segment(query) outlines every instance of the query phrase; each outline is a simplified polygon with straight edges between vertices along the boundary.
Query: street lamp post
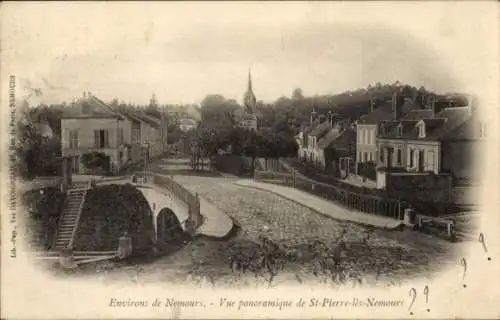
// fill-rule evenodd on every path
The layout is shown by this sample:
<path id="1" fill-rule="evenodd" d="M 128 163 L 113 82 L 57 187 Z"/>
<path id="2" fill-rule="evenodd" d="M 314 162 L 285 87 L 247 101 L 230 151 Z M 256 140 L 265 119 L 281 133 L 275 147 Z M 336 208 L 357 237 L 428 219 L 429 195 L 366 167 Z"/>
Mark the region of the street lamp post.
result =
<path id="1" fill-rule="evenodd" d="M 147 180 L 148 174 L 149 154 L 149 142 L 147 141 L 145 141 L 143 146 L 144 148 L 144 182 L 148 181 Z"/>

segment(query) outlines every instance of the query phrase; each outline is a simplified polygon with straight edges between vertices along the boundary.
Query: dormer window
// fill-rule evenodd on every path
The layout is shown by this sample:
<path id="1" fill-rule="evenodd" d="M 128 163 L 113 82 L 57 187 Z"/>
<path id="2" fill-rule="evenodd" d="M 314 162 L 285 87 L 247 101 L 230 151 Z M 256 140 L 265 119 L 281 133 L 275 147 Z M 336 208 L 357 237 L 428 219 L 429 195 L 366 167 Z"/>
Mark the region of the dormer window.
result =
<path id="1" fill-rule="evenodd" d="M 419 138 L 425 138 L 425 123 L 422 121 L 420 121 L 417 125 L 418 134 Z"/>
<path id="2" fill-rule="evenodd" d="M 399 124 L 396 129 L 397 129 L 397 137 L 400 138 L 402 137 L 403 133 L 403 128 L 402 124 Z"/>

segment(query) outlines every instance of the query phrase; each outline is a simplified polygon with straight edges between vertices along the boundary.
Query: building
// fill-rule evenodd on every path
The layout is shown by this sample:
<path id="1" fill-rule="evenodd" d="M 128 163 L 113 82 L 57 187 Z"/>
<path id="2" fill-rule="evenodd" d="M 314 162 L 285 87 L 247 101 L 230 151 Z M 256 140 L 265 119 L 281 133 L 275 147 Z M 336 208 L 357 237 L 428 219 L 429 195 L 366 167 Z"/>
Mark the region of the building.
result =
<path id="1" fill-rule="evenodd" d="M 377 162 L 378 153 L 377 138 L 379 135 L 380 124 L 389 121 L 401 119 L 412 119 L 416 120 L 431 117 L 433 111 L 424 108 L 414 97 L 406 97 L 394 92 L 390 100 L 383 100 L 377 102 L 373 100 L 370 101 L 371 109 L 369 113 L 361 117 L 357 124 L 356 153 L 356 170 L 359 171 L 360 167 L 367 164 L 373 164 Z"/>
<path id="2" fill-rule="evenodd" d="M 249 70 L 248 81 L 248 86 L 247 90 L 244 95 L 243 102 L 245 108 L 245 112 L 238 122 L 239 126 L 247 130 L 252 130 L 256 131 L 258 129 L 257 127 L 258 119 L 256 113 L 257 106 L 257 102 L 256 97 L 253 91 L 252 84 L 251 74 Z"/>
<path id="3" fill-rule="evenodd" d="M 353 128 L 346 122 L 341 122 L 333 125 L 333 126 L 325 136 L 319 140 L 318 145 L 319 152 L 318 154 L 319 167 L 336 175 L 339 171 L 340 158 L 347 158 L 354 159 L 356 148 L 356 133 L 355 128 Z"/>
<path id="4" fill-rule="evenodd" d="M 304 155 L 305 162 L 315 166 L 320 166 L 320 150 L 318 144 L 321 138 L 322 138 L 332 129 L 333 125 L 331 121 L 325 120 L 310 130 L 306 135 L 307 142 L 307 146 L 304 151 L 305 151 L 305 157 Z"/>
<path id="5" fill-rule="evenodd" d="M 78 99 L 73 105 L 64 112 L 61 118 L 61 145 L 62 155 L 65 160 L 65 166 L 70 166 L 73 173 L 83 173 L 87 172 L 82 163 L 82 155 L 95 152 L 104 153 L 106 160 L 106 166 L 105 171 L 116 172 L 128 164 L 140 161 L 146 153 L 151 156 L 156 156 L 160 154 L 163 148 L 162 139 L 162 120 L 146 115 L 139 111 L 129 112 L 118 112 L 90 93 L 84 93 L 83 98 Z"/>
<path id="6" fill-rule="evenodd" d="M 184 132 L 185 132 L 196 129 L 198 127 L 198 123 L 196 120 L 192 119 L 181 119 L 179 122 L 180 129 Z"/>
<path id="7" fill-rule="evenodd" d="M 413 188 L 417 187 L 434 188 L 448 188 L 459 181 L 467 181 L 474 180 L 472 157 L 484 141 L 486 124 L 474 111 L 472 103 L 465 107 L 446 107 L 448 104 L 433 101 L 432 112 L 432 117 L 421 119 L 410 119 L 386 121 L 380 124 L 380 135 L 377 140 L 377 144 L 379 156 L 377 160 L 377 188 Z"/>

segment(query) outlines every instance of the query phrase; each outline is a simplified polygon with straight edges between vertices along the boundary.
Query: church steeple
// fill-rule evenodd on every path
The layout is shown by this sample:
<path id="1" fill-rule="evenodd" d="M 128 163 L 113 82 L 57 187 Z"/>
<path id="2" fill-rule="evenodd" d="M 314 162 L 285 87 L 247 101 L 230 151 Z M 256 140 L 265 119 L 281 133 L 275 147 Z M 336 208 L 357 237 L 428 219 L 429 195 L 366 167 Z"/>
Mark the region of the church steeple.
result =
<path id="1" fill-rule="evenodd" d="M 244 96 L 244 104 L 248 111 L 252 113 L 254 113 L 254 112 L 256 105 L 256 98 L 252 88 L 252 85 L 251 72 L 249 68 L 248 75 L 248 87 L 246 92 Z"/>
<path id="2" fill-rule="evenodd" d="M 248 90 L 249 92 L 253 91 L 252 88 L 251 70 L 249 68 L 248 73 Z"/>

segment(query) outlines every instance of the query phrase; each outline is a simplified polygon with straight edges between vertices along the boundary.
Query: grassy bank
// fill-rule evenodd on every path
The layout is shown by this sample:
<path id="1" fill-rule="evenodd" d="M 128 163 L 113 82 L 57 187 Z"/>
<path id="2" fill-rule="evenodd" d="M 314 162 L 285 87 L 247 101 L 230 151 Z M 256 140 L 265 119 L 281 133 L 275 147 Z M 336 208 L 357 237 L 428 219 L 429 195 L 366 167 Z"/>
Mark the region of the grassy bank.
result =
<path id="1" fill-rule="evenodd" d="M 116 250 L 118 247 L 118 240 L 126 231 L 132 238 L 134 252 L 145 252 L 150 250 L 153 245 L 154 229 L 152 221 L 152 213 L 146 201 L 140 191 L 131 185 L 110 185 L 100 186 L 88 191 L 86 200 L 83 207 L 80 223 L 75 240 L 75 250 L 82 251 Z"/>

